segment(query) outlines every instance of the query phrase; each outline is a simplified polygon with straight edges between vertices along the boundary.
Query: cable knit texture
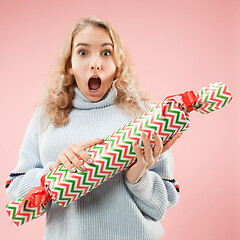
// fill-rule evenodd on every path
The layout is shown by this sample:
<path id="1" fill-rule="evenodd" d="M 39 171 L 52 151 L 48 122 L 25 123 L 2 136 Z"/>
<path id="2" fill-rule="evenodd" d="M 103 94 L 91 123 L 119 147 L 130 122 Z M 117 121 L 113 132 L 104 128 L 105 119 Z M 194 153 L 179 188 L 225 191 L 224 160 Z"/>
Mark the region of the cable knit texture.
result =
<path id="1" fill-rule="evenodd" d="M 149 169 L 143 176 L 138 183 L 134 184 L 128 183 L 125 177 L 125 171 L 123 171 L 101 185 L 65 208 L 59 206 L 52 202 L 48 205 L 47 211 L 47 221 L 45 233 L 43 238 L 47 240 L 137 240 L 156 240 L 163 236 L 164 232 L 159 220 L 163 219 L 167 209 L 172 206 L 176 205 L 178 198 L 178 193 L 172 183 L 162 179 L 173 179 L 172 173 L 173 159 L 169 150 L 160 156 L 160 161 Z M 110 134 L 132 120 L 134 118 L 113 104 L 115 92 L 112 88 L 100 102 L 91 102 L 87 100 L 77 87 L 73 103 L 73 108 L 69 116 L 69 122 L 65 127 L 57 128 L 51 125 L 43 132 L 39 123 L 39 119 L 42 109 L 38 107 L 27 129 L 20 151 L 18 164 L 16 168 L 9 177 L 10 183 L 7 189 L 7 194 L 11 200 L 24 197 L 32 188 L 40 185 L 40 180 L 41 176 L 50 171 L 48 166 L 57 159 L 59 153 L 69 145 L 97 138 L 105 138 Z"/>

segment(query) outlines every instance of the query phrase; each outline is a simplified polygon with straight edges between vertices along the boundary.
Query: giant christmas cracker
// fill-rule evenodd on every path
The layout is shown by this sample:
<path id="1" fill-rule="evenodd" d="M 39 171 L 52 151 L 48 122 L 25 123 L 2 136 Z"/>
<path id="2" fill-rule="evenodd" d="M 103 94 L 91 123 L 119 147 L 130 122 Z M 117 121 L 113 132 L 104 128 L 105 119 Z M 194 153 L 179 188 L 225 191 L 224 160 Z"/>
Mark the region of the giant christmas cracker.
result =
<path id="1" fill-rule="evenodd" d="M 116 131 L 107 137 L 104 142 L 91 147 L 85 150 L 94 160 L 94 164 L 90 165 L 84 163 L 87 171 L 79 171 L 72 173 L 62 165 L 45 175 L 41 179 L 41 186 L 33 189 L 22 199 L 14 201 L 6 206 L 7 212 L 15 224 L 19 226 L 43 214 L 49 201 L 52 200 L 57 204 L 63 207 L 67 207 L 71 203 L 77 200 L 107 180 L 136 162 L 136 156 L 132 146 L 133 142 L 137 142 L 143 152 L 144 148 L 141 136 L 143 131 L 150 140 L 151 144 L 154 144 L 152 133 L 155 131 L 160 135 L 164 144 L 175 135 L 183 132 L 189 128 L 189 113 L 194 110 L 204 114 L 210 113 L 223 107 L 233 99 L 225 84 L 221 82 L 218 82 L 203 88 L 195 95 L 193 91 L 188 91 L 182 94 L 173 95 L 168 97 L 162 102 L 158 104 L 140 116 Z M 172 98 L 177 96 L 183 97 L 181 104 Z"/>

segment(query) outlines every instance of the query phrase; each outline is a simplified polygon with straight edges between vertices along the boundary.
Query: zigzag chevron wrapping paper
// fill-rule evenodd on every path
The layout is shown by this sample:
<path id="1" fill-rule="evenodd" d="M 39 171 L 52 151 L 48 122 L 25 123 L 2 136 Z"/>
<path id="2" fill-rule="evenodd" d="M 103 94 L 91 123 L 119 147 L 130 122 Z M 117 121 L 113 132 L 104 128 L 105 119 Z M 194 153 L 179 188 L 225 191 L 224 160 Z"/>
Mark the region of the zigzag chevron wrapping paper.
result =
<path id="1" fill-rule="evenodd" d="M 207 87 L 203 88 L 195 95 L 193 91 L 167 97 L 164 101 L 158 104 L 140 116 L 108 136 L 103 143 L 91 147 L 85 150 L 94 160 L 94 164 L 89 165 L 85 162 L 86 172 L 78 171 L 73 174 L 62 165 L 42 177 L 42 186 L 43 191 L 39 191 L 39 186 L 36 190 L 35 197 L 39 194 L 40 199 L 31 198 L 31 196 L 25 197 L 24 200 L 20 199 L 11 203 L 6 206 L 7 211 L 9 215 L 18 226 L 23 224 L 41 215 L 46 207 L 47 202 L 50 198 L 57 204 L 63 207 L 67 207 L 71 203 L 75 201 L 129 166 L 135 163 L 136 156 L 132 146 L 133 142 L 137 142 L 143 151 L 144 149 L 141 137 L 143 131 L 150 140 L 151 144 L 154 144 L 152 133 L 156 131 L 161 137 L 164 144 L 176 134 L 182 133 L 189 128 L 189 113 L 194 110 L 204 114 L 214 111 L 223 107 L 233 99 L 225 84 L 221 82 L 217 82 Z M 180 103 L 171 98 L 175 96 L 181 96 L 183 103 Z M 22 207 L 18 206 L 22 201 Z M 49 199 L 46 201 L 40 198 Z M 45 192 L 45 196 L 41 195 Z"/>
<path id="2" fill-rule="evenodd" d="M 22 203 L 23 199 L 19 199 L 12 202 L 6 206 L 7 212 L 9 216 L 13 219 L 14 218 L 13 222 L 18 226 L 23 225 L 24 223 L 36 218 L 40 216 L 44 213 L 46 206 L 42 204 L 39 206 L 38 207 L 32 206 L 30 201 L 26 201 L 22 209 L 18 209 L 20 208 L 20 204 Z M 20 211 L 19 213 L 17 212 Z"/>

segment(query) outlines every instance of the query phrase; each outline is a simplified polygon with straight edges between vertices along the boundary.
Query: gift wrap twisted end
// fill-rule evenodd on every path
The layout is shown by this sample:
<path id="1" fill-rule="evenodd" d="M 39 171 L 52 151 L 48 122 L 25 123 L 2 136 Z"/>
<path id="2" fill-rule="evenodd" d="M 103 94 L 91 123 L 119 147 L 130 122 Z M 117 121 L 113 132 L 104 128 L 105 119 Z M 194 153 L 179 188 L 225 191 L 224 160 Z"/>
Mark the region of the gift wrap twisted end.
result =
<path id="1" fill-rule="evenodd" d="M 78 171 L 73 174 L 62 165 L 45 175 L 42 179 L 40 189 L 36 188 L 30 191 L 24 199 L 19 199 L 11 203 L 6 206 L 7 211 L 10 216 L 17 225 L 21 225 L 41 215 L 44 211 L 47 203 L 51 199 L 57 204 L 63 207 L 67 207 L 71 203 L 83 196 L 129 166 L 135 163 L 136 157 L 132 144 L 136 141 L 144 152 L 144 146 L 141 137 L 143 131 L 150 140 L 151 144 L 154 145 L 153 134 L 155 130 L 161 137 L 164 144 L 176 134 L 182 133 L 189 128 L 189 113 L 194 110 L 204 114 L 214 111 L 223 107 L 233 99 L 225 84 L 221 82 L 217 82 L 207 87 L 203 88 L 196 94 L 192 91 L 188 91 L 184 93 L 175 95 L 169 96 L 162 102 L 158 104 L 140 116 L 108 136 L 103 143 L 91 147 L 85 150 L 94 160 L 94 164 L 89 165 L 84 162 L 87 171 Z M 182 97 L 182 103 L 177 102 L 172 98 L 176 96 Z M 32 201 L 34 194 L 39 196 L 40 199 Z"/>
<path id="2" fill-rule="evenodd" d="M 224 107 L 224 106 L 232 101 L 232 97 L 226 85 L 222 82 L 218 82 L 211 84 L 207 87 L 203 87 L 198 93 L 197 96 L 198 100 L 194 103 L 193 107 L 198 111 L 203 114 L 207 114 Z"/>
<path id="3" fill-rule="evenodd" d="M 8 214 L 14 223 L 18 226 L 22 225 L 25 223 L 42 215 L 44 212 L 48 203 L 51 199 L 51 198 L 50 194 L 46 191 L 45 186 L 45 179 L 46 175 L 43 175 L 41 179 L 41 185 L 38 187 L 32 189 L 24 198 L 25 199 L 19 199 L 14 201 L 9 204 L 6 205 L 6 210 Z"/>

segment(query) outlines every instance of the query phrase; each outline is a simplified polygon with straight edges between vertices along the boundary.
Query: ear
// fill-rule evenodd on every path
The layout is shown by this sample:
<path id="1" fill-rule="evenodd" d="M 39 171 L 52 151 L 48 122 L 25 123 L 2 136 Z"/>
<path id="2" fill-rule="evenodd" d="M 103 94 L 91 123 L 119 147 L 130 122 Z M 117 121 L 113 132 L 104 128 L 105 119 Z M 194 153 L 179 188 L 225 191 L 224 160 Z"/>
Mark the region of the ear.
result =
<path id="1" fill-rule="evenodd" d="M 68 69 L 68 73 L 71 75 L 74 75 L 72 68 L 73 67 L 69 67 Z"/>
<path id="2" fill-rule="evenodd" d="M 72 67 L 71 61 L 68 61 L 66 65 L 68 73 L 71 75 L 74 75 Z"/>

